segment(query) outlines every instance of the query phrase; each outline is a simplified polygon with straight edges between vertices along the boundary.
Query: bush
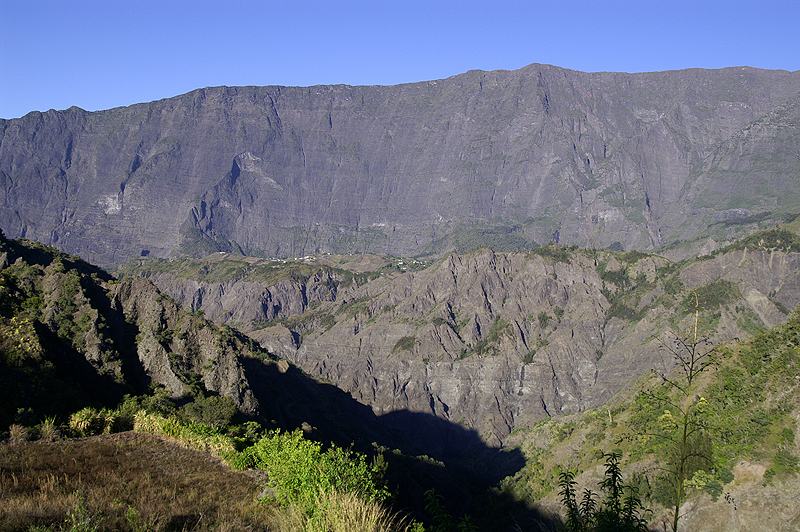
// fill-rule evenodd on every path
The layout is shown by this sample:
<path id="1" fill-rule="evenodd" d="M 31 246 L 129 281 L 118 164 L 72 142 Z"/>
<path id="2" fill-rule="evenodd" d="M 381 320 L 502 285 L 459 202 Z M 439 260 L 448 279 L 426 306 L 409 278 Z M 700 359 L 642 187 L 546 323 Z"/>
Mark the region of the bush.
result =
<path id="1" fill-rule="evenodd" d="M 158 434 L 168 437 L 189 448 L 210 452 L 222 457 L 230 457 L 237 456 L 233 439 L 217 432 L 214 428 L 198 423 L 187 424 L 174 417 L 164 417 L 157 414 L 150 414 L 143 410 L 135 413 L 134 430 L 138 432 Z"/>
<path id="2" fill-rule="evenodd" d="M 190 420 L 202 423 L 216 428 L 220 428 L 229 425 L 238 411 L 233 399 L 229 397 L 215 396 L 205 397 L 201 395 L 195 398 L 193 402 L 187 404 L 183 407 L 183 411 Z"/>
<path id="3" fill-rule="evenodd" d="M 243 452 L 256 468 L 266 471 L 270 477 L 267 484 L 268 499 L 274 500 L 285 506 L 296 505 L 304 511 L 311 511 L 316 503 L 316 498 L 320 493 L 329 494 L 335 492 L 354 494 L 367 501 L 383 501 L 389 494 L 384 485 L 382 476 L 376 467 L 367 464 L 364 456 L 335 446 L 323 452 L 320 443 L 304 439 L 302 431 L 284 432 L 277 430 L 271 432 Z"/>
<path id="4" fill-rule="evenodd" d="M 718 480 L 712 479 L 702 488 L 704 492 L 708 493 L 711 497 L 713 502 L 716 502 L 723 491 L 723 486 Z"/>
<path id="5" fill-rule="evenodd" d="M 106 434 L 119 431 L 120 427 L 118 419 L 119 417 L 116 413 L 107 409 L 96 410 L 92 408 L 87 407 L 70 415 L 69 427 L 76 433 L 82 436 L 87 436 L 101 434 Z"/>
<path id="6" fill-rule="evenodd" d="M 560 495 L 566 511 L 566 528 L 568 532 L 602 532 L 606 531 L 647 532 L 648 528 L 645 516 L 651 512 L 644 509 L 636 489 L 623 483 L 619 462 L 620 455 L 615 452 L 603 455 L 607 458 L 605 476 L 599 486 L 606 496 L 599 504 L 595 493 L 588 489 L 584 490 L 584 496 L 579 503 L 576 497 L 576 483 L 572 472 L 561 472 L 560 477 Z"/>
<path id="7" fill-rule="evenodd" d="M 40 438 L 45 441 L 54 441 L 60 437 L 60 431 L 55 423 L 55 417 L 46 418 L 41 425 L 39 430 L 40 434 Z"/>
<path id="8" fill-rule="evenodd" d="M 416 345 L 417 341 L 416 337 L 412 336 L 404 336 L 398 340 L 392 350 L 392 354 L 393 354 L 399 351 L 409 351 Z"/>
<path id="9" fill-rule="evenodd" d="M 539 323 L 541 328 L 543 329 L 547 327 L 549 323 L 550 317 L 548 314 L 543 311 L 540 311 L 537 316 L 537 319 Z"/>
<path id="10" fill-rule="evenodd" d="M 28 429 L 24 426 L 19 424 L 14 424 L 9 427 L 9 434 L 10 440 L 12 444 L 21 443 L 27 441 L 30 437 L 30 433 Z"/>
<path id="11" fill-rule="evenodd" d="M 735 479 L 735 475 L 730 469 L 726 467 L 721 467 L 717 473 L 719 479 L 722 484 L 727 484 L 731 482 Z"/>

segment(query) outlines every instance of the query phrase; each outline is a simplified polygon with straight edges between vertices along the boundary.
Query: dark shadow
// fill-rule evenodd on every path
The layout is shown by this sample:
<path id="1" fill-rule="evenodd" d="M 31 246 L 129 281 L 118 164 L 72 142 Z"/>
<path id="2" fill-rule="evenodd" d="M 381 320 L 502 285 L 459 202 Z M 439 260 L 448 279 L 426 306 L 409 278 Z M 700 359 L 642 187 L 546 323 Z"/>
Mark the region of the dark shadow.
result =
<path id="1" fill-rule="evenodd" d="M 37 421 L 54 414 L 64 421 L 69 414 L 77 411 L 86 406 L 100 407 L 118 404 L 127 391 L 126 387 L 113 379 L 98 373 L 97 369 L 81 354 L 41 323 L 34 323 L 35 330 L 42 347 L 41 359 L 30 358 L 26 365 L 18 368 L 5 368 L 0 377 L 0 387 L 3 391 L 3 411 L 13 414 L 18 408 L 31 408 L 36 414 Z"/>
<path id="2" fill-rule="evenodd" d="M 386 478 L 388 486 L 394 497 L 393 508 L 430 524 L 430 516 L 425 510 L 425 493 L 432 489 L 444 497 L 444 504 L 454 517 L 469 514 L 479 530 L 514 531 L 557 530 L 558 517 L 544 514 L 497 488 L 501 480 L 520 471 L 525 464 L 525 457 L 519 449 L 499 449 L 486 446 L 477 432 L 428 414 L 400 410 L 377 417 L 371 408 L 353 399 L 351 395 L 332 385 L 312 378 L 293 365 L 281 367 L 276 361 L 242 357 L 240 361 L 265 419 L 283 429 L 304 428 L 307 437 L 323 442 L 348 447 L 371 456 L 382 454 L 388 465 Z"/>
<path id="3" fill-rule="evenodd" d="M 162 525 L 165 532 L 181 532 L 191 530 L 198 530 L 203 520 L 203 516 L 200 514 L 185 514 L 183 515 L 176 515 L 171 517 Z"/>

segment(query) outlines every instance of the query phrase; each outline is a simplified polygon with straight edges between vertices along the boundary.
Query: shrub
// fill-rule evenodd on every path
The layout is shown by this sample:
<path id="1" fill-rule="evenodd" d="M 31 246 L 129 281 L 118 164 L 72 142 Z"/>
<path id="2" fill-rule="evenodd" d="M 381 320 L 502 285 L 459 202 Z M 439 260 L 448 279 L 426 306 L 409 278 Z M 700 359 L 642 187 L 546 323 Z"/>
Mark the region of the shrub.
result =
<path id="1" fill-rule="evenodd" d="M 549 323 L 550 317 L 548 314 L 543 311 L 540 311 L 537 316 L 537 318 L 541 328 L 543 329 L 547 327 Z"/>
<path id="2" fill-rule="evenodd" d="M 551 243 L 535 248 L 530 252 L 529 256 L 538 255 L 545 259 L 550 263 L 563 262 L 567 264 L 571 264 L 571 252 L 578 248 L 574 247 L 566 248 L 560 245 Z"/>
<path id="3" fill-rule="evenodd" d="M 87 436 L 101 434 L 106 434 L 119 431 L 119 417 L 116 412 L 106 409 L 97 410 L 87 407 L 70 416 L 69 426 L 73 431 L 82 436 Z"/>
<path id="4" fill-rule="evenodd" d="M 598 532 L 610 530 L 632 532 L 645 532 L 649 530 L 644 515 L 648 514 L 650 510 L 644 510 L 636 490 L 624 484 L 618 462 L 620 455 L 614 452 L 606 454 L 606 472 L 600 487 L 605 494 L 604 500 L 599 505 L 594 493 L 587 488 L 580 503 L 576 498 L 574 476 L 573 472 L 561 472 L 559 481 L 561 499 L 566 509 L 566 528 L 568 532 Z"/>
<path id="5" fill-rule="evenodd" d="M 404 336 L 398 340 L 392 350 L 393 354 L 399 351 L 409 351 L 416 345 L 417 341 L 416 337 L 412 336 Z"/>
<path id="6" fill-rule="evenodd" d="M 96 532 L 102 524 L 104 518 L 98 513 L 93 513 L 88 507 L 85 498 L 75 493 L 78 500 L 77 504 L 68 512 L 65 524 L 69 524 L 68 532 Z"/>
<path id="7" fill-rule="evenodd" d="M 717 475 L 722 484 L 727 484 L 731 482 L 735 479 L 735 475 L 728 467 L 723 467 L 718 470 Z"/>
<path id="8" fill-rule="evenodd" d="M 723 491 L 723 486 L 718 480 L 712 479 L 702 488 L 704 492 L 708 493 L 711 497 L 713 502 L 716 502 Z"/>
<path id="9" fill-rule="evenodd" d="M 736 284 L 730 281 L 723 279 L 719 279 L 697 288 L 684 299 L 683 308 L 690 312 L 695 310 L 698 306 L 706 311 L 713 310 L 742 298 L 741 292 Z"/>
<path id="10" fill-rule="evenodd" d="M 198 422 L 217 428 L 224 427 L 230 424 L 238 410 L 232 398 L 228 397 L 216 396 L 205 397 L 201 395 L 196 397 L 194 401 L 186 404 L 183 408 L 184 413 L 192 420 Z"/>
<path id="11" fill-rule="evenodd" d="M 28 429 L 24 426 L 19 424 L 12 424 L 9 428 L 9 435 L 11 443 L 14 444 L 21 443 L 28 440 L 30 437 L 30 433 Z"/>
<path id="12" fill-rule="evenodd" d="M 477 532 L 478 528 L 471 521 L 470 515 L 466 514 L 461 517 L 457 524 L 452 515 L 448 512 L 443 503 L 445 498 L 433 489 L 425 492 L 425 506 L 426 510 L 432 517 L 435 523 L 430 532 L 448 532 L 452 530 L 457 530 L 460 532 Z"/>
<path id="13" fill-rule="evenodd" d="M 304 439 L 302 431 L 284 432 L 276 430 L 261 439 L 242 453 L 249 456 L 256 468 L 267 471 L 269 478 L 267 485 L 268 499 L 274 500 L 285 506 L 296 505 L 304 511 L 309 511 L 314 508 L 319 493 L 329 494 L 334 492 L 351 493 L 367 501 L 382 501 L 390 495 L 383 484 L 383 479 L 377 468 L 367 464 L 364 456 L 335 446 L 323 452 L 320 443 Z"/>
<path id="14" fill-rule="evenodd" d="M 60 437 L 60 431 L 55 423 L 55 417 L 46 418 L 42 424 L 39 431 L 40 433 L 40 438 L 45 441 L 54 441 Z"/>
<path id="15" fill-rule="evenodd" d="M 157 414 L 151 414 L 143 410 L 136 413 L 134 423 L 134 430 L 138 432 L 160 434 L 176 441 L 186 447 L 214 453 L 222 457 L 230 457 L 237 456 L 233 440 L 210 427 L 199 423 L 187 424 L 174 417 L 164 417 Z"/>

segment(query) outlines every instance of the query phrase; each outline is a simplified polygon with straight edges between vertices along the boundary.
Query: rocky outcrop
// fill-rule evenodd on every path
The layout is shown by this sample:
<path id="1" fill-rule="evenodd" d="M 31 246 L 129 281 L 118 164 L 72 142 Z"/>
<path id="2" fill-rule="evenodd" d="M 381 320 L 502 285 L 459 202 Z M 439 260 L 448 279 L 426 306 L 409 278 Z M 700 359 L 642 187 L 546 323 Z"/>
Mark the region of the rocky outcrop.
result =
<path id="1" fill-rule="evenodd" d="M 800 304 L 800 254 L 775 251 L 734 251 L 678 265 L 656 256 L 546 247 L 529 254 L 483 251 L 467 255 L 452 254 L 422 271 L 378 276 L 366 284 L 337 291 L 335 296 L 265 328 L 248 325 L 249 334 L 272 352 L 333 383 L 367 405 L 386 422 L 433 445 L 446 446 L 448 427 L 416 427 L 402 412 L 426 413 L 478 432 L 488 444 L 499 445 L 512 430 L 549 416 L 571 413 L 598 406 L 648 370 L 666 372 L 674 362 L 663 346 L 669 326 L 680 331 L 682 319 L 691 319 L 689 296 L 694 289 L 703 296 L 705 328 L 713 331 L 715 342 L 747 337 L 757 327 L 772 326 L 786 319 L 784 311 Z M 196 290 L 217 291 L 224 284 L 229 301 L 244 302 L 237 294 L 255 293 L 250 282 L 207 284 L 166 275 L 154 279 L 183 304 L 197 303 Z M 302 283 L 285 282 L 278 287 L 262 287 L 262 293 L 305 293 Z M 206 301 L 199 308 L 216 309 L 220 301 Z M 232 311 L 222 307 L 216 315 L 222 318 Z M 244 316 L 250 310 L 237 307 L 234 312 Z M 260 309 L 257 297 L 252 304 Z"/>
<path id="2" fill-rule="evenodd" d="M 203 318 L 183 311 L 175 302 L 168 299 L 149 281 L 139 278 L 132 278 L 112 286 L 111 302 L 139 332 L 136 338 L 136 352 L 144 373 L 150 381 L 164 386 L 172 396 L 177 397 L 191 393 L 192 378 L 200 377 L 204 389 L 233 399 L 240 411 L 253 416 L 260 416 L 260 407 L 247 381 L 244 368 L 239 359 L 244 347 L 234 335 L 218 329 Z"/>
<path id="3" fill-rule="evenodd" d="M 0 224 L 10 237 L 25 237 L 52 244 L 103 266 L 116 266 L 134 257 L 200 256 L 216 251 L 240 251 L 253 256 L 299 256 L 317 251 L 439 255 L 448 249 L 471 250 L 480 244 L 506 250 L 531 249 L 533 243 L 558 242 L 583 246 L 641 249 L 703 237 L 695 246 L 669 248 L 670 256 L 685 256 L 712 242 L 714 247 L 783 213 L 800 211 L 796 178 L 800 73 L 740 68 L 633 74 L 577 72 L 544 65 L 532 65 L 516 71 L 470 72 L 442 80 L 386 87 L 222 87 L 201 89 L 174 98 L 92 113 L 73 108 L 0 121 Z"/>

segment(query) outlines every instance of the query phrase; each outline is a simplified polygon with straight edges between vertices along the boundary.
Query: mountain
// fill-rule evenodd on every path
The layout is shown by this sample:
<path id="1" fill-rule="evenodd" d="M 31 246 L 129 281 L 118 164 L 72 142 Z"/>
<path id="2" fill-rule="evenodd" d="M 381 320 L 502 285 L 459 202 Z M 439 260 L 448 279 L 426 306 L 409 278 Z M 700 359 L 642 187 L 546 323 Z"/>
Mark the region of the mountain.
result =
<path id="1" fill-rule="evenodd" d="M 392 86 L 222 87 L 200 89 L 174 98 L 92 113 L 73 108 L 0 121 L 0 225 L 7 235 L 41 241 L 105 267 L 118 266 L 133 257 L 198 257 L 220 250 L 264 257 L 297 257 L 316 252 L 369 252 L 435 258 L 450 250 L 464 253 L 485 245 L 497 251 L 519 251 L 553 241 L 568 245 L 629 250 L 660 249 L 667 257 L 681 258 L 713 249 L 800 210 L 800 134 L 800 73 L 742 67 L 635 74 L 578 72 L 545 65 L 533 65 L 514 71 L 472 71 L 442 80 Z"/>
<path id="2" fill-rule="evenodd" d="M 145 276 L 185 307 L 204 311 L 210 318 L 236 326 L 273 353 L 294 362 L 310 374 L 331 382 L 380 415 L 382 420 L 443 457 L 460 449 L 448 431 L 455 425 L 477 432 L 486 444 L 500 447 L 514 430 L 548 417 L 564 415 L 599 407 L 648 371 L 669 372 L 675 361 L 662 347 L 666 331 L 683 329 L 698 302 L 703 316 L 703 332 L 716 342 L 747 338 L 757 331 L 781 323 L 800 302 L 800 240 L 796 220 L 789 225 L 759 232 L 714 254 L 677 263 L 640 252 L 616 252 L 547 245 L 528 253 L 497 253 L 486 249 L 463 255 L 451 254 L 432 264 L 380 256 L 340 257 L 323 255 L 293 261 L 256 259 L 222 254 L 204 260 L 143 260 L 125 270 L 125 275 Z M 406 417 L 406 411 L 428 414 L 451 423 L 436 427 L 423 425 Z"/>
<path id="3" fill-rule="evenodd" d="M 301 427 L 317 439 L 397 451 L 388 453 L 399 505 L 410 509 L 433 483 L 462 508 L 477 512 L 484 528 L 513 529 L 522 517 L 541 523 L 559 510 L 554 493 L 560 471 L 576 470 L 582 487 L 597 481 L 603 450 L 622 450 L 625 478 L 639 486 L 642 496 L 665 517 L 665 482 L 661 467 L 670 454 L 652 427 L 663 426 L 662 379 L 677 378 L 665 328 L 677 331 L 699 318 L 700 332 L 721 346 L 695 392 L 713 444 L 713 463 L 701 470 L 694 464 L 683 520 L 696 530 L 713 530 L 713 522 L 732 530 L 748 530 L 759 524 L 772 531 L 796 528 L 797 416 L 797 353 L 800 312 L 788 313 L 800 300 L 800 219 L 790 223 L 756 233 L 713 254 L 676 263 L 652 254 L 546 246 L 525 254 L 483 250 L 463 255 L 451 254 L 432 264 L 385 256 L 320 256 L 288 261 L 216 254 L 205 259 L 139 259 L 118 279 L 76 257 L 32 241 L 0 239 L 0 423 L 27 423 L 72 412 L 86 405 L 116 405 L 124 394 L 148 394 L 155 384 L 180 403 L 200 400 L 198 394 L 229 399 L 245 419 L 258 419 L 268 426 Z M 218 320 L 235 323 L 251 336 L 206 320 L 204 308 Z M 192 311 L 158 290 L 155 284 L 196 306 Z M 442 458 L 447 465 L 427 457 L 409 458 L 406 450 Z"/>

